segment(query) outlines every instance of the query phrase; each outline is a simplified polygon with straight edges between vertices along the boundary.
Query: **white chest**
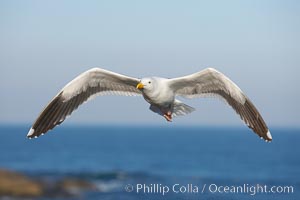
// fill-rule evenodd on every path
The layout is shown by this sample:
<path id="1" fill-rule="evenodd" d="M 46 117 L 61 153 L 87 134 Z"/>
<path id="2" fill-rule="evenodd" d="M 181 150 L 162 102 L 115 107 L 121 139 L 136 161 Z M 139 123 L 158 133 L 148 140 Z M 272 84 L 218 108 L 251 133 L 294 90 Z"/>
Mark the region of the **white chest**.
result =
<path id="1" fill-rule="evenodd" d="M 146 91 L 148 90 L 143 91 L 143 96 L 146 101 L 151 104 L 159 105 L 163 106 L 164 105 L 168 105 L 173 104 L 175 97 L 174 98 L 174 93 L 166 88 L 160 88 L 162 89 L 151 91 Z"/>

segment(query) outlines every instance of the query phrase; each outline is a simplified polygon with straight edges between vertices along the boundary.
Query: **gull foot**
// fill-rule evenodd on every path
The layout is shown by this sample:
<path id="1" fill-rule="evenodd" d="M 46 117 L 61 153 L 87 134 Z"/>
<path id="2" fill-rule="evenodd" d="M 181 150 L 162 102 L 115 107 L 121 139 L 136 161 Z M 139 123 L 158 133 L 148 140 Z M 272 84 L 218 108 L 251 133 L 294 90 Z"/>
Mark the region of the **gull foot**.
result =
<path id="1" fill-rule="evenodd" d="M 163 115 L 168 122 L 171 122 L 172 120 L 172 113 L 170 111 L 168 112 L 167 113 Z"/>

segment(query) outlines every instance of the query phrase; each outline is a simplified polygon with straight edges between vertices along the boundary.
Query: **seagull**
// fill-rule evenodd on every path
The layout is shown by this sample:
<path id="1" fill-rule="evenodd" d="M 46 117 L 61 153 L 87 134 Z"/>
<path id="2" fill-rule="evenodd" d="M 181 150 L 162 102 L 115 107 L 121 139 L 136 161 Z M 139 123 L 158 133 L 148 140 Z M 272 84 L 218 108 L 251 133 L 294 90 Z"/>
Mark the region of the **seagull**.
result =
<path id="1" fill-rule="evenodd" d="M 106 95 L 110 94 L 132 96 L 142 95 L 150 105 L 149 109 L 154 112 L 164 117 L 170 123 L 174 117 L 188 114 L 194 111 L 194 108 L 176 99 L 177 96 L 189 98 L 212 96 L 220 97 L 234 109 L 247 126 L 253 130 L 258 136 L 267 141 L 271 141 L 272 137 L 268 128 L 262 117 L 256 108 L 246 95 L 241 90 L 237 85 L 222 73 L 213 68 L 208 68 L 193 74 L 176 78 L 148 77 L 140 79 L 127 76 L 99 68 L 93 68 L 84 72 L 71 81 L 65 86 L 58 93 L 42 111 L 30 129 L 27 135 L 28 138 L 37 138 L 61 123 L 75 110 L 82 104 L 87 101 L 98 95 Z"/>

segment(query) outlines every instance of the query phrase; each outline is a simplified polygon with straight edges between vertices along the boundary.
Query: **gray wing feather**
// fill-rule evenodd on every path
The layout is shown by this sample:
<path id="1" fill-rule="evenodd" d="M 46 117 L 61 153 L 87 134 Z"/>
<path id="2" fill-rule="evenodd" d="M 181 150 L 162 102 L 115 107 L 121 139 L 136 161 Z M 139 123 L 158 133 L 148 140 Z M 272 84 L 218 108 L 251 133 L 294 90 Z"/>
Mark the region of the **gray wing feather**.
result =
<path id="1" fill-rule="evenodd" d="M 63 88 L 50 102 L 40 114 L 36 121 L 34 123 L 27 136 L 28 138 L 32 138 L 37 137 L 43 134 L 52 129 L 56 126 L 63 122 L 67 116 L 68 116 L 82 104 L 90 99 L 94 96 L 99 95 L 115 94 L 116 95 L 125 95 L 129 96 L 136 95 L 141 95 L 140 91 L 135 87 L 139 83 L 139 79 L 133 78 L 98 68 L 94 68 L 83 73 L 74 79 Z"/>
<path id="2" fill-rule="evenodd" d="M 272 137 L 265 122 L 256 108 L 246 95 L 242 92 L 240 88 L 227 77 L 223 74 L 212 68 L 208 68 L 204 70 L 197 73 L 182 77 L 171 79 L 170 78 L 169 83 L 170 87 L 174 90 L 175 94 L 181 96 L 190 98 L 199 97 L 214 96 L 218 96 L 225 100 L 236 112 L 241 118 L 249 128 L 250 128 L 261 137 L 268 141 L 272 141 Z"/>

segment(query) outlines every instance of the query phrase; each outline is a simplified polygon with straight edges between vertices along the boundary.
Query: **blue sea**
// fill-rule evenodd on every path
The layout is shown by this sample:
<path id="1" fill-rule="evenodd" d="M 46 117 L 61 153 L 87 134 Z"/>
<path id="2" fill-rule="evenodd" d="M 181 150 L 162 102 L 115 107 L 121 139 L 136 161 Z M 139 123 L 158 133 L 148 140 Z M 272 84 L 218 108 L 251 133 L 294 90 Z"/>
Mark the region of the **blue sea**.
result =
<path id="1" fill-rule="evenodd" d="M 102 199 L 106 200 L 121 199 L 127 200 L 150 199 L 231 199 L 249 199 L 253 200 L 280 199 L 300 199 L 300 130 L 289 128 L 270 128 L 274 141 L 268 144 L 245 127 L 233 127 L 161 126 L 78 126 L 59 126 L 47 134 L 36 139 L 28 140 L 26 135 L 30 126 L 26 125 L 0 125 L 0 167 L 24 173 L 33 177 L 46 177 L 50 179 L 58 179 L 62 177 L 77 177 L 87 180 L 96 184 L 100 191 L 88 191 L 77 197 L 65 199 Z"/>

